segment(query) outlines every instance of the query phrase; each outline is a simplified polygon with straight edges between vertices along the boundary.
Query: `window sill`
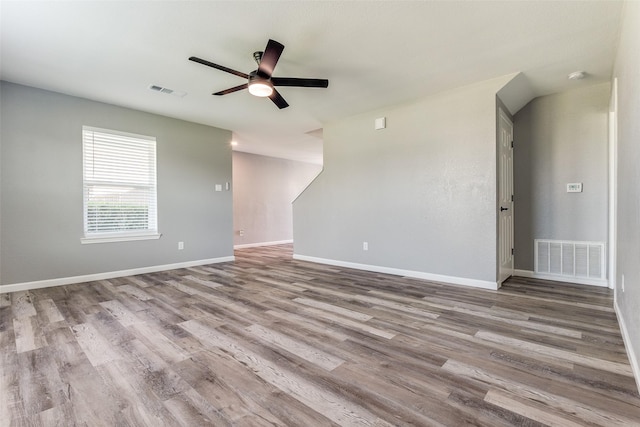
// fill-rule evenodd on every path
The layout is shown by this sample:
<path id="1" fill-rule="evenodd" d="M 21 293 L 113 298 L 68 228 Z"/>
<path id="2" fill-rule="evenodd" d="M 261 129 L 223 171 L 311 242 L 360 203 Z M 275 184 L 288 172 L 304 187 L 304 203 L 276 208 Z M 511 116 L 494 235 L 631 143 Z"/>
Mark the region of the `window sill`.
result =
<path id="1" fill-rule="evenodd" d="M 83 244 L 110 243 L 117 242 L 134 241 L 143 240 L 155 240 L 160 238 L 163 235 L 159 233 L 155 233 L 151 234 L 141 234 L 119 235 L 107 235 L 87 237 L 82 237 L 80 240 L 82 245 Z"/>

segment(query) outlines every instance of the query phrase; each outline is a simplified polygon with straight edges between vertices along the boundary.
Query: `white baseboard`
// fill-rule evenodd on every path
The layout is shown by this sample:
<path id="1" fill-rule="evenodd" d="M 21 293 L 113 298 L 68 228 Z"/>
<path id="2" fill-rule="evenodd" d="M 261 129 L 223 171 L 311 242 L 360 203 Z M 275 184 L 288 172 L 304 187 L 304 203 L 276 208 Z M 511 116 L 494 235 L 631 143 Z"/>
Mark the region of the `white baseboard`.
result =
<path id="1" fill-rule="evenodd" d="M 592 279 L 575 277 L 571 277 L 556 275 L 547 275 L 536 273 L 532 271 L 528 270 L 514 270 L 514 276 L 532 278 L 544 280 L 549 280 L 553 281 L 562 282 L 574 284 L 578 284 L 601 287 L 608 287 L 608 281 L 599 279 Z"/>
<path id="2" fill-rule="evenodd" d="M 498 286 L 497 282 L 486 281 L 450 276 L 387 267 L 341 261 L 314 257 L 304 255 L 294 254 L 293 258 L 297 260 L 305 261 L 336 266 L 355 269 L 401 276 L 409 277 L 450 284 L 460 285 L 492 290 L 497 290 Z"/>
<path id="3" fill-rule="evenodd" d="M 234 249 L 238 249 L 249 248 L 253 247 L 270 246 L 284 244 L 293 243 L 293 240 L 280 240 L 282 241 L 277 241 L 263 242 L 246 244 L 234 245 Z"/>
<path id="4" fill-rule="evenodd" d="M 203 265 L 226 262 L 230 262 L 235 260 L 234 256 L 223 257 L 169 264 L 116 271 L 69 277 L 44 280 L 4 285 L 0 285 L 0 293 L 5 293 L 35 289 L 87 282 L 148 273 L 184 268 Z"/>
<path id="5" fill-rule="evenodd" d="M 640 368 L 636 354 L 632 345 L 632 342 L 630 337 L 623 317 L 620 313 L 620 309 L 616 299 L 614 302 L 614 308 L 621 331 L 628 358 L 633 372 L 636 383 L 637 389 L 640 394 Z"/>

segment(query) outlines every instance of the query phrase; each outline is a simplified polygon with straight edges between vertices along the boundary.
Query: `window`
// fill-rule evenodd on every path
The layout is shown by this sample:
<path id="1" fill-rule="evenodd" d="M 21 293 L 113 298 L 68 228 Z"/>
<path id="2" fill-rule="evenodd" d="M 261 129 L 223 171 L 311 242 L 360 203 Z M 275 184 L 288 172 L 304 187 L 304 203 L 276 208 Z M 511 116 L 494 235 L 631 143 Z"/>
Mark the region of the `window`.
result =
<path id="1" fill-rule="evenodd" d="M 149 239 L 159 238 L 157 222 L 156 163 L 156 138 L 83 126 L 83 184 L 84 236 L 81 243 L 91 243 Z"/>

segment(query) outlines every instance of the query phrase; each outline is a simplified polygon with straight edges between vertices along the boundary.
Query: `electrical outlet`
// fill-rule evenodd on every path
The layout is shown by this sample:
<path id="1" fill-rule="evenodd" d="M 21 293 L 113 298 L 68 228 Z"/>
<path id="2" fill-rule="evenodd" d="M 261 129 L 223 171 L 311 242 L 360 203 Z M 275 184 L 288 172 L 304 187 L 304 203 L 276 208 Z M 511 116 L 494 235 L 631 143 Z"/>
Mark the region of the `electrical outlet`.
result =
<path id="1" fill-rule="evenodd" d="M 242 229 L 240 230 L 239 231 L 239 236 L 242 237 L 244 236 L 244 230 Z"/>
<path id="2" fill-rule="evenodd" d="M 625 290 L 625 277 L 623 273 L 621 276 L 621 287 L 623 294 Z"/>
<path id="3" fill-rule="evenodd" d="M 368 251 L 368 242 L 363 242 L 363 251 Z"/>
<path id="4" fill-rule="evenodd" d="M 184 242 L 180 241 L 179 243 L 178 241 L 178 250 L 183 250 L 184 248 Z"/>

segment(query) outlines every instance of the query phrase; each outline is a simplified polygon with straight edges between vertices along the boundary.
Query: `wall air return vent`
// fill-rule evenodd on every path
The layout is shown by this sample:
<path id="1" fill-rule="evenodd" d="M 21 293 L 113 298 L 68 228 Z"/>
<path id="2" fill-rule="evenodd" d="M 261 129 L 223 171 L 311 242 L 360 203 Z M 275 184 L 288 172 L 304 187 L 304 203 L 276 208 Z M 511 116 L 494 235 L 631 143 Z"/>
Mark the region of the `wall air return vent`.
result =
<path id="1" fill-rule="evenodd" d="M 561 276 L 571 278 L 605 280 L 605 242 L 591 242 L 548 240 L 534 239 L 535 274 Z"/>

